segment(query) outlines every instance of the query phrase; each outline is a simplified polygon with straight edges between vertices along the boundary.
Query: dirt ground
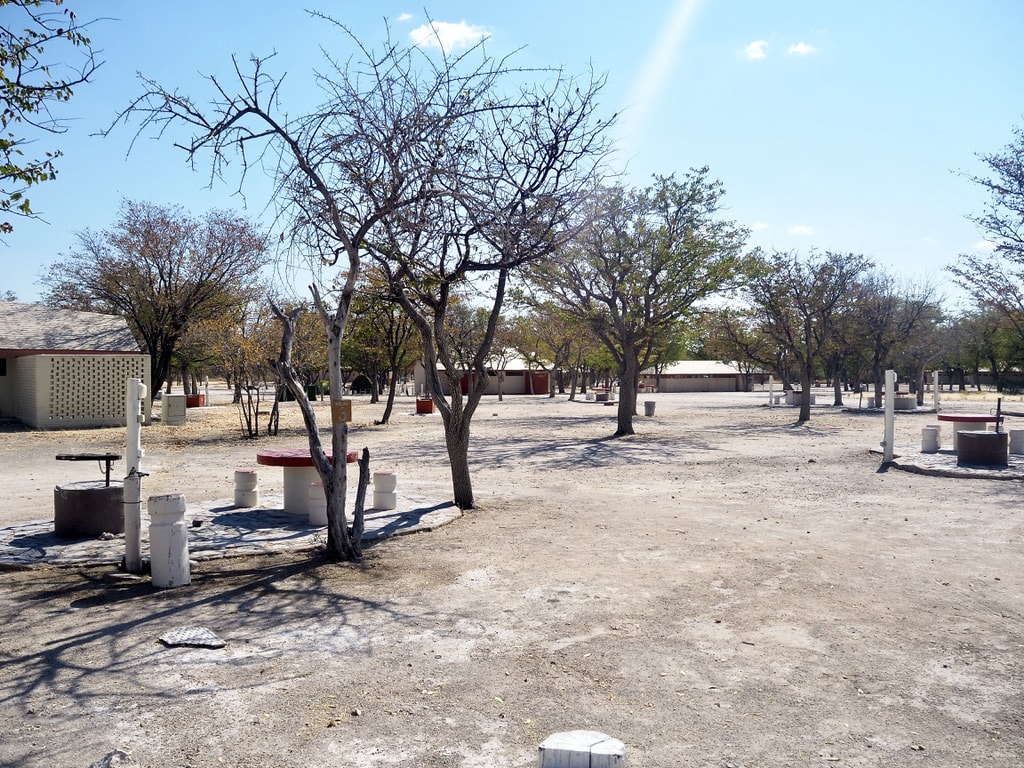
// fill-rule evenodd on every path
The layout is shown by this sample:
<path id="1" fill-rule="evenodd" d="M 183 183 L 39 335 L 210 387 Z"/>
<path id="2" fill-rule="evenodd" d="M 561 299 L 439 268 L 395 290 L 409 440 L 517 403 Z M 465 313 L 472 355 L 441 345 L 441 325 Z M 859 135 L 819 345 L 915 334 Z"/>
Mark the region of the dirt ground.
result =
<path id="1" fill-rule="evenodd" d="M 551 733 L 577 729 L 599 730 L 627 744 L 629 768 L 797 766 L 1019 767 L 1024 759 L 1024 529 L 1021 482 L 923 476 L 881 467 L 882 418 L 818 405 L 807 425 L 795 425 L 796 408 L 766 408 L 764 394 L 657 395 L 654 418 L 637 417 L 638 436 L 613 441 L 614 409 L 596 403 L 519 397 L 485 401 L 474 422 L 473 473 L 479 508 L 437 531 L 389 540 L 372 548 L 361 566 L 338 566 L 305 554 L 200 563 L 189 587 L 161 591 L 109 578 L 110 568 L 0 572 L 0 765 L 22 768 L 86 766 L 118 747 L 146 766 L 302 766 L 502 768 L 537 765 L 537 746 Z M 190 411 L 186 427 L 147 426 L 144 494 L 184 492 L 189 499 L 230 497 L 233 469 L 252 465 L 256 444 L 240 439 L 237 416 L 228 404 Z M 50 516 L 54 483 L 96 470 L 52 460 L 57 451 L 120 450 L 123 430 L 45 433 L 9 429 L 0 434 L 0 525 Z M 357 400 L 352 443 L 370 447 L 374 468 L 394 468 L 402 489 L 451 498 L 439 417 L 415 415 L 407 398 L 389 427 L 372 426 L 380 407 Z M 165 648 L 157 637 L 180 626 L 205 626 L 227 642 L 223 649 Z M 900 414 L 896 444 L 915 446 L 933 414 Z M 290 410 L 282 434 L 258 446 L 302 444 L 298 417 Z M 978 410 L 995 405 L 943 398 L 948 409 Z"/>

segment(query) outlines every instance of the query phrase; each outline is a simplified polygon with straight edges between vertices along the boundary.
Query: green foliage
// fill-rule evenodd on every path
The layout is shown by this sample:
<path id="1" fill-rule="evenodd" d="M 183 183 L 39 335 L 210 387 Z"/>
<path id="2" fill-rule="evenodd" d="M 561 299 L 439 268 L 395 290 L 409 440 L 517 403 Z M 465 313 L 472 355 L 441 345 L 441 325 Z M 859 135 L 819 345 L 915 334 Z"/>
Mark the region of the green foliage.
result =
<path id="1" fill-rule="evenodd" d="M 651 186 L 641 190 L 616 186 L 597 189 L 579 235 L 554 260 L 537 265 L 531 273 L 540 295 L 548 297 L 570 314 L 587 323 L 616 361 L 621 388 L 619 434 L 630 434 L 637 373 L 671 351 L 683 322 L 694 312 L 696 304 L 734 285 L 746 264 L 741 253 L 748 231 L 718 216 L 724 191 L 720 182 L 709 179 L 707 167 L 688 172 L 684 178 L 656 176 Z"/>
<path id="2" fill-rule="evenodd" d="M 31 186 L 56 178 L 55 160 L 61 156 L 60 150 L 49 150 L 34 158 L 26 158 L 24 148 L 37 133 L 61 133 L 66 129 L 51 110 L 51 105 L 70 101 L 76 86 L 86 83 L 97 67 L 90 40 L 83 32 L 70 8 L 61 9 L 64 0 L 0 0 L 0 92 L 0 211 L 6 216 L 16 215 L 31 216 L 33 211 L 26 193 Z M 49 57 L 51 43 L 76 50 L 79 65 L 54 63 Z M 14 225 L 8 220 L 0 221 L 0 233 L 11 233 Z"/>

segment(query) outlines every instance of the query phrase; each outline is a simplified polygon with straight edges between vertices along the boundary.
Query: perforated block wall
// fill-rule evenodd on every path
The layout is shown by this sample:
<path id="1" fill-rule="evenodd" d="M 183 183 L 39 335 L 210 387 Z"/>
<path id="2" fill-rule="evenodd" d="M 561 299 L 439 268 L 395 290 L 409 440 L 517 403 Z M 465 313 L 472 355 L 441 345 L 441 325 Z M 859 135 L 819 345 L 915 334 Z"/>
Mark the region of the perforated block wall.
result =
<path id="1" fill-rule="evenodd" d="M 125 422 L 125 383 L 127 378 L 140 378 L 149 386 L 148 356 L 142 355 L 40 355 L 20 359 L 22 363 L 32 361 L 31 385 L 35 393 L 34 414 L 18 414 L 22 421 L 41 429 L 52 429 L 109 426 L 123 426 Z"/>

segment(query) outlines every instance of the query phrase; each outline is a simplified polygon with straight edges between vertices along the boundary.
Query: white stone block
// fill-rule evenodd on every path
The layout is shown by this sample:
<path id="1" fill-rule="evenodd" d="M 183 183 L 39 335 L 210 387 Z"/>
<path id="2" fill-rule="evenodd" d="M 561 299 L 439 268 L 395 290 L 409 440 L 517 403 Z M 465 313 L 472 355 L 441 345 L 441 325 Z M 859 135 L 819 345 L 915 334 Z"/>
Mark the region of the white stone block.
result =
<path id="1" fill-rule="evenodd" d="M 317 526 L 326 526 L 328 522 L 327 513 L 327 503 L 325 493 L 322 482 L 315 482 L 310 484 L 308 491 L 308 520 L 309 524 Z"/>
<path id="2" fill-rule="evenodd" d="M 551 734 L 539 747 L 539 768 L 626 768 L 626 748 L 622 742 L 597 731 L 582 730 Z"/>
<path id="3" fill-rule="evenodd" d="M 184 517 L 186 510 L 185 496 L 180 493 L 148 497 L 148 506 L 151 522 L 149 529 L 150 535 L 150 552 L 151 578 L 153 586 L 161 588 L 184 586 L 190 584 L 190 566 L 188 548 L 188 534 Z"/>
<path id="4" fill-rule="evenodd" d="M 394 492 L 397 486 L 397 476 L 393 471 L 378 471 L 373 473 L 373 483 L 374 491 L 387 493 Z"/>
<path id="5" fill-rule="evenodd" d="M 379 510 L 391 510 L 397 508 L 397 496 L 395 492 L 375 491 L 373 493 L 373 508 Z"/>

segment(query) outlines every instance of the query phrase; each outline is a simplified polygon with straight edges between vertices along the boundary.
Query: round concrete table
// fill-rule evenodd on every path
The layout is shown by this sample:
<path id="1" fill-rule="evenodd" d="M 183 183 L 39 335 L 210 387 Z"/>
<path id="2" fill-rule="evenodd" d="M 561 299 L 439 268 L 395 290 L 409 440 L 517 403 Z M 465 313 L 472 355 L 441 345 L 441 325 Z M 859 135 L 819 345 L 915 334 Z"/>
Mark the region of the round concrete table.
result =
<path id="1" fill-rule="evenodd" d="M 268 466 L 279 466 L 283 468 L 283 482 L 284 510 L 289 513 L 308 518 L 309 514 L 309 488 L 311 484 L 322 481 L 314 465 L 308 448 L 295 448 L 293 449 L 271 449 L 257 452 L 257 464 Z M 347 463 L 355 463 L 358 459 L 358 451 L 349 451 L 346 456 Z M 325 453 L 329 461 L 333 462 L 332 449 L 326 448 Z"/>
<path id="2" fill-rule="evenodd" d="M 985 413 L 940 413 L 937 417 L 939 421 L 952 423 L 953 435 L 953 448 L 955 453 L 958 449 L 958 432 L 965 430 L 985 429 L 988 423 L 1000 424 L 1003 417 Z"/>

